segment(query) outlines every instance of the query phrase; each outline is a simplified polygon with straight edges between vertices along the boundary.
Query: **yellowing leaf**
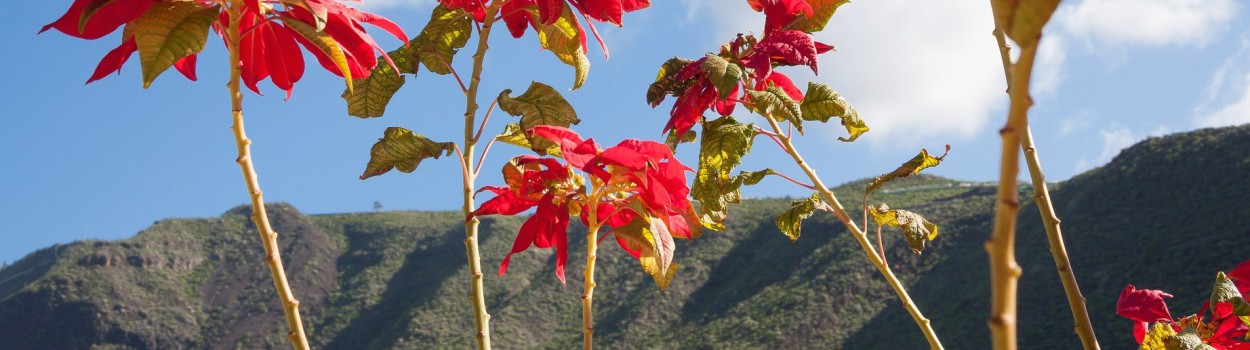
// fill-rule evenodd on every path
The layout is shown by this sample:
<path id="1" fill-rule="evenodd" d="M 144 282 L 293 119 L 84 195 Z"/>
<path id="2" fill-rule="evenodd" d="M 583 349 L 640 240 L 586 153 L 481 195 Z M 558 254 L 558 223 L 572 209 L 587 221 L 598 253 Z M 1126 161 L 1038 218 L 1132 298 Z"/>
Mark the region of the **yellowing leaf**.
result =
<path id="1" fill-rule="evenodd" d="M 667 135 L 665 143 L 671 149 L 675 151 L 677 146 L 681 143 L 695 142 L 698 138 L 697 133 L 693 130 L 688 130 L 687 132 L 679 136 L 675 132 L 671 132 Z"/>
<path id="2" fill-rule="evenodd" d="M 763 91 L 749 90 L 748 88 L 747 92 L 751 98 L 752 105 L 747 105 L 751 110 L 763 116 L 775 119 L 781 121 L 790 121 L 800 133 L 803 133 L 802 122 L 802 114 L 800 105 L 781 89 L 775 86 L 771 86 Z"/>
<path id="3" fill-rule="evenodd" d="M 1060 0 L 992 0 L 991 2 L 997 26 L 1004 30 L 1008 37 L 1022 47 L 1034 45 L 1041 34 L 1043 28 L 1059 4 Z"/>
<path id="4" fill-rule="evenodd" d="M 661 290 L 666 289 L 676 271 L 678 266 L 673 260 L 675 244 L 670 233 L 661 219 L 653 217 L 636 200 L 629 204 L 639 215 L 629 223 L 621 227 L 615 228 L 613 232 L 624 241 L 627 248 L 632 251 L 641 251 L 639 261 L 644 271 L 653 277 Z"/>
<path id="5" fill-rule="evenodd" d="M 456 53 L 466 45 L 472 33 L 472 18 L 462 9 L 451 10 L 440 4 L 433 9 L 430 19 L 420 34 L 408 44 L 412 47 L 417 58 L 431 72 L 442 75 L 451 74 L 450 66 Z"/>
<path id="6" fill-rule="evenodd" d="M 854 108 L 839 94 L 824 84 L 810 82 L 803 100 L 800 105 L 803 120 L 826 122 L 832 117 L 840 118 L 842 124 L 850 134 L 849 138 L 838 137 L 840 141 L 851 142 L 855 140 L 861 135 L 869 130 Z"/>
<path id="7" fill-rule="evenodd" d="M 404 47 L 387 53 L 401 72 L 397 72 L 388 64 L 380 64 L 374 67 L 369 76 L 363 79 L 353 79 L 354 90 L 344 90 L 341 96 L 347 103 L 348 115 L 364 118 L 382 117 L 393 95 L 405 84 L 405 78 L 398 73 L 416 73 L 410 48 Z"/>
<path id="8" fill-rule="evenodd" d="M 300 7 L 310 12 L 314 16 L 315 27 L 316 31 L 323 31 L 325 27 L 328 17 L 328 9 L 324 4 L 314 3 L 310 4 L 305 0 L 283 0 L 284 5 L 289 7 L 291 6 Z"/>
<path id="9" fill-rule="evenodd" d="M 714 86 L 721 99 L 727 98 L 732 91 L 740 82 L 742 70 L 736 63 L 732 63 L 719 56 L 711 54 L 707 54 L 701 69 Z"/>
<path id="10" fill-rule="evenodd" d="M 931 241 L 938 235 L 938 226 L 930 222 L 920 215 L 909 211 L 889 208 L 886 204 L 884 204 L 868 207 L 874 222 L 879 225 L 897 227 L 903 231 L 910 247 L 916 254 L 920 254 L 924 249 L 926 242 Z"/>
<path id="11" fill-rule="evenodd" d="M 1216 349 L 1204 343 L 1199 335 L 1194 330 L 1186 329 L 1179 333 L 1163 337 L 1164 348 L 1167 350 L 1214 350 Z"/>
<path id="12" fill-rule="evenodd" d="M 824 206 L 819 193 L 814 193 L 809 199 L 793 201 L 791 207 L 778 216 L 775 222 L 777 226 L 792 242 L 797 240 L 801 233 L 801 225 L 802 221 L 808 218 L 818 209 Z"/>
<path id="13" fill-rule="evenodd" d="M 657 105 L 668 95 L 676 97 L 688 88 L 694 81 L 693 79 L 682 81 L 677 80 L 678 73 L 687 65 L 694 61 L 677 57 L 673 57 L 661 65 L 655 81 L 649 86 L 646 95 L 647 103 L 653 106 Z"/>
<path id="14" fill-rule="evenodd" d="M 297 19 L 279 16 L 278 18 L 288 27 L 304 38 L 319 50 L 335 64 L 344 78 L 349 93 L 354 92 L 352 75 L 348 63 L 346 56 L 338 42 L 327 34 Z"/>
<path id="15" fill-rule="evenodd" d="M 802 17 L 796 20 L 789 28 L 806 32 L 811 33 L 822 31 L 838 7 L 849 2 L 849 0 L 806 0 L 809 5 L 814 9 L 813 15 L 809 17 Z"/>
<path id="16" fill-rule="evenodd" d="M 1171 336 L 1174 336 L 1176 333 L 1170 325 L 1160 322 L 1155 322 L 1149 331 L 1143 338 L 1139 348 L 1141 350 L 1167 350 L 1167 349 L 1164 339 Z"/>
<path id="17" fill-rule="evenodd" d="M 1214 311 L 1216 303 L 1227 302 L 1233 306 L 1233 313 L 1239 317 L 1245 324 L 1250 324 L 1250 305 L 1241 294 L 1232 280 L 1228 278 L 1223 272 L 1218 272 L 1216 280 L 1210 300 L 1210 309 Z"/>
<path id="18" fill-rule="evenodd" d="M 560 93 L 553 88 L 545 84 L 537 82 L 532 82 L 528 89 L 522 94 L 514 98 L 510 96 L 512 89 L 506 89 L 500 93 L 497 99 L 500 109 L 513 116 L 521 116 L 519 124 L 522 131 L 527 131 L 539 125 L 550 125 L 564 127 L 580 122 L 573 107 L 563 97 Z M 556 144 L 552 141 L 542 138 L 537 138 L 526 135 L 533 151 L 542 154 Z"/>
<path id="19" fill-rule="evenodd" d="M 700 202 L 700 220 L 706 228 L 716 230 L 724 230 L 723 223 L 728 215 L 728 204 L 740 203 L 740 189 L 745 178 L 731 175 L 742 159 L 751 149 L 755 132 L 753 125 L 739 123 L 732 117 L 726 116 L 721 118 L 705 122 L 703 127 L 704 131 L 700 144 L 699 164 L 691 191 L 691 196 Z"/>
<path id="20" fill-rule="evenodd" d="M 524 129 L 522 129 L 520 125 L 515 123 L 510 123 L 505 126 L 505 130 L 500 134 L 495 137 L 496 140 L 502 142 L 529 149 L 532 147 Z M 550 143 L 550 146 L 545 150 L 546 154 L 557 157 L 562 157 L 559 146 L 554 143 Z"/>
<path id="21" fill-rule="evenodd" d="M 581 36 L 575 15 L 566 5 L 562 14 L 554 23 L 549 25 L 538 21 L 532 23 L 537 33 L 541 46 L 551 52 L 562 62 L 575 68 L 575 78 L 573 88 L 575 90 L 581 87 L 587 77 L 590 64 L 582 49 Z M 541 16 L 536 7 L 530 7 L 529 10 L 535 19 Z"/>
<path id="22" fill-rule="evenodd" d="M 918 174 L 921 170 L 936 166 L 947 156 L 945 152 L 941 157 L 933 157 L 923 148 L 919 154 L 893 171 L 874 178 L 867 186 L 865 196 L 874 191 L 883 187 L 886 183 L 895 179 L 907 177 L 913 175 Z M 949 152 L 950 148 L 948 144 L 945 151 Z"/>
<path id="23" fill-rule="evenodd" d="M 364 172 L 359 179 L 363 179 L 383 174 L 393 169 L 406 173 L 414 172 L 421 161 L 428 158 L 438 159 L 442 155 L 451 155 L 455 149 L 455 144 L 451 142 L 435 142 L 421 135 L 400 127 L 390 127 L 385 130 L 384 135 L 371 149 L 369 161 Z"/>
<path id="24" fill-rule="evenodd" d="M 131 23 L 128 27 L 132 26 L 141 63 L 144 89 L 149 87 L 156 78 L 179 60 L 187 56 L 198 53 L 204 49 L 210 24 L 218 18 L 219 6 L 209 7 L 190 1 L 179 1 L 175 2 L 159 2 L 152 5 L 149 10 Z"/>

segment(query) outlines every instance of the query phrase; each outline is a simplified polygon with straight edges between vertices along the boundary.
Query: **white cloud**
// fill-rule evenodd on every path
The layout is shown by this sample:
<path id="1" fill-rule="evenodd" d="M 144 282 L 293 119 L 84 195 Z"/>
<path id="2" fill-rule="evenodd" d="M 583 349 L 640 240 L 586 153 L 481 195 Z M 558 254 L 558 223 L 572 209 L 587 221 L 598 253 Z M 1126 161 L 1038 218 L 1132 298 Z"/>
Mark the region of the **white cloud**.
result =
<path id="1" fill-rule="evenodd" d="M 1160 126 L 1143 135 L 1138 135 L 1126 128 L 1120 128 L 1104 129 L 1099 132 L 1103 142 L 1103 147 L 1097 155 L 1084 155 L 1079 157 L 1072 172 L 1078 174 L 1107 163 L 1122 150 L 1150 136 L 1161 136 L 1172 132 L 1166 127 Z"/>
<path id="2" fill-rule="evenodd" d="M 1073 117 L 1063 118 L 1060 122 L 1059 136 L 1067 135 L 1073 132 L 1082 130 L 1088 127 L 1090 123 L 1090 114 L 1086 111 L 1084 111 Z"/>
<path id="3" fill-rule="evenodd" d="M 1067 57 L 1066 38 L 1061 34 L 1048 32 L 1043 39 L 1038 50 L 1030 90 L 1031 94 L 1036 98 L 1052 95 L 1058 90 L 1066 76 L 1063 67 Z"/>
<path id="4" fill-rule="evenodd" d="M 828 84 L 848 99 L 872 129 L 864 138 L 875 145 L 889 144 L 895 147 L 911 148 L 918 144 L 951 141 L 951 134 L 966 138 L 983 131 L 988 121 L 995 120 L 1006 101 L 1005 83 L 996 45 L 992 36 L 993 20 L 987 3 L 972 1 L 936 2 L 856 1 L 840 7 L 824 31 L 816 34 L 817 40 L 836 46 L 837 51 L 820 56 L 820 76 L 813 77 L 810 70 L 796 67 L 782 70 L 800 83 L 810 80 Z M 719 1 L 696 0 L 689 3 L 689 9 L 722 19 L 717 32 L 723 42 L 736 33 L 761 32 L 764 16 L 736 2 L 728 6 Z M 940 141 L 925 140 L 926 137 L 939 137 Z"/>
<path id="5" fill-rule="evenodd" d="M 1250 39 L 1243 38 L 1239 50 L 1227 59 L 1214 74 L 1211 82 L 1208 86 L 1206 92 L 1206 100 L 1195 109 L 1194 121 L 1197 126 L 1206 127 L 1235 125 L 1250 123 Z"/>
<path id="6" fill-rule="evenodd" d="M 1127 45 L 1164 46 L 1173 44 L 1203 46 L 1216 34 L 1227 27 L 1237 9 L 1235 0 L 1086 0 L 1073 6 L 1062 7 L 1055 17 L 1070 34 L 1083 39 L 1091 46 L 1118 46 Z"/>

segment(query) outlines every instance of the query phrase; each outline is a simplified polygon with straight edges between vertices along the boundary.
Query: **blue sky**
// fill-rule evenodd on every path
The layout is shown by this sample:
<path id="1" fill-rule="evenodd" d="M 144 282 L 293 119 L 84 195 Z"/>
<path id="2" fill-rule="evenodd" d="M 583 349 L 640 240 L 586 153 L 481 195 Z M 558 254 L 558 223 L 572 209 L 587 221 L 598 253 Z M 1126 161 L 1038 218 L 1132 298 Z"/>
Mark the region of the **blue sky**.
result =
<path id="1" fill-rule="evenodd" d="M 175 73 L 166 74 L 144 91 L 134 57 L 119 75 L 83 86 L 99 59 L 120 40 L 118 34 L 86 42 L 54 32 L 35 35 L 40 27 L 62 15 L 70 0 L 13 2 L 3 16 L 0 37 L 9 53 L 0 57 L 5 70 L 0 104 L 7 123 L 0 130 L 0 214 L 0 261 L 12 262 L 37 248 L 76 240 L 125 238 L 166 217 L 211 217 L 247 202 L 230 131 L 224 48 L 215 36 L 199 59 L 199 82 L 190 82 Z M 1066 0 L 1047 29 L 1033 86 L 1037 103 L 1030 116 L 1048 179 L 1056 182 L 1105 163 L 1123 148 L 1149 136 L 1250 122 L 1250 29 L 1246 4 L 1233 0 Z M 936 151 L 949 142 L 953 149 L 947 161 L 930 173 L 959 179 L 985 181 L 997 178 L 998 136 L 1007 104 L 987 0 L 919 1 L 858 0 L 841 8 L 818 40 L 837 46 L 837 51 L 821 56 L 819 77 L 799 67 L 786 70 L 801 85 L 810 79 L 830 85 L 854 104 L 873 130 L 851 145 L 835 140 L 845 132 L 838 124 L 812 128 L 797 144 L 828 185 L 886 173 L 924 147 Z M 261 84 L 265 96 L 245 95 L 245 115 L 266 200 L 288 202 L 308 214 L 369 211 L 376 200 L 388 210 L 449 210 L 458 208 L 458 164 L 452 160 L 426 161 L 415 174 L 394 173 L 359 181 L 370 147 L 388 126 L 406 126 L 437 140 L 460 140 L 464 101 L 453 79 L 424 72 L 400 90 L 384 118 L 362 120 L 345 115 L 341 80 L 321 70 L 312 64 L 289 102 L 268 81 Z M 671 56 L 698 57 L 741 32 L 760 32 L 763 18 L 738 0 L 656 1 L 651 9 L 627 15 L 624 28 L 598 25 L 613 54 L 608 62 L 592 47 L 590 77 L 583 89 L 565 93 L 584 121 L 574 129 L 607 145 L 625 138 L 659 138 L 672 100 L 654 110 L 644 103 L 644 92 L 659 64 Z M 482 105 L 504 88 L 522 92 L 532 79 L 566 90 L 572 86 L 572 70 L 539 48 L 532 35 L 516 40 L 501 30 L 492 39 L 482 89 Z M 366 0 L 365 8 L 393 19 L 415 36 L 426 21 L 434 0 Z M 795 177 L 801 175 L 770 142 L 759 142 L 744 167 L 772 167 Z M 523 151 L 503 144 L 490 153 L 478 184 L 499 184 L 498 164 Z M 746 190 L 748 196 L 806 196 L 805 190 L 777 179 Z M 486 131 L 495 133 L 511 118 L 499 112 Z M 399 46 L 399 42 L 369 27 L 384 47 Z M 692 165 L 697 147 L 684 146 L 678 154 Z M 454 62 L 460 72 L 469 72 L 468 52 Z"/>

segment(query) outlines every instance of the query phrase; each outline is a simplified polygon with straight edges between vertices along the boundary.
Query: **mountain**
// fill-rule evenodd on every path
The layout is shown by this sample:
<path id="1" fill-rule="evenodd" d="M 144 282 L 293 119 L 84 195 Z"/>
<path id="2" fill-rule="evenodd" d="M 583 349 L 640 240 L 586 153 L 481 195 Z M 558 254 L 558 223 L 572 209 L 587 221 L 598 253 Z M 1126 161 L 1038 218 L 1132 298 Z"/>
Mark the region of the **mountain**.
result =
<path id="1" fill-rule="evenodd" d="M 602 245 L 596 267 L 596 345 L 604 349 L 727 349 L 732 348 L 907 349 L 928 347 L 913 322 L 855 242 L 831 215 L 818 214 L 804 224 L 802 237 L 793 244 L 776 230 L 772 219 L 789 205 L 788 199 L 754 199 L 733 208 L 726 232 L 709 232 L 699 240 L 678 242 L 677 259 L 683 266 L 667 291 L 660 291 L 634 260 L 609 241 Z M 42 249 L 0 271 L 0 340 L 5 349 L 249 349 L 286 347 L 281 313 L 246 206 L 213 218 L 162 220 L 128 240 L 76 242 Z M 1148 140 L 1126 149 L 1107 165 L 1051 187 L 1068 249 L 1104 349 L 1134 349 L 1130 322 L 1114 315 L 1114 302 L 1125 285 L 1170 291 L 1173 314 L 1196 313 L 1216 274 L 1250 257 L 1242 248 L 1250 244 L 1250 190 L 1250 155 L 1250 126 L 1197 131 Z M 306 216 L 287 204 L 270 204 L 270 216 L 280 236 L 283 256 L 315 349 L 463 349 L 473 347 L 461 216 L 454 212 L 384 212 Z M 995 189 L 990 185 L 917 175 L 900 181 L 873 195 L 872 201 L 919 212 L 941 226 L 941 234 L 920 256 L 911 253 L 898 231 L 885 230 L 887 258 L 948 349 L 988 349 L 988 265 L 982 243 L 990 232 Z M 585 257 L 585 228 L 571 229 L 568 286 L 561 286 L 555 277 L 552 251 L 532 250 L 515 256 L 506 276 L 493 275 L 524 218 L 488 217 L 483 219 L 481 240 L 494 345 L 501 349 L 569 349 L 581 342 L 581 265 Z M 1020 285 L 1020 332 L 1022 349 L 1080 348 L 1035 206 L 1021 208 L 1017 258 L 1025 270 Z M 840 185 L 836 191 L 849 207 L 857 207 L 865 181 Z M 1021 198 L 1031 198 L 1026 185 Z"/>

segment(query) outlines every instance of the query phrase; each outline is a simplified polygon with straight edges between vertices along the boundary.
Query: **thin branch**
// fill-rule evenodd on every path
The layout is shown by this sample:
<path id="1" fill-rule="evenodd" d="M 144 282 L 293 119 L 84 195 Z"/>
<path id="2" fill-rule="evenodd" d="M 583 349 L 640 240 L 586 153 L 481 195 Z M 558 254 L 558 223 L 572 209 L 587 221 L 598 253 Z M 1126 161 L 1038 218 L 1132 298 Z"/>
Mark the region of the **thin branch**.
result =
<path id="1" fill-rule="evenodd" d="M 487 111 L 485 112 L 484 117 L 475 134 L 472 139 L 475 144 L 480 141 L 480 137 L 496 106 L 499 100 L 495 99 L 488 107 Z"/>
<path id="2" fill-rule="evenodd" d="M 803 183 L 784 174 L 776 171 L 774 171 L 770 174 L 780 177 L 793 183 L 809 190 L 816 190 L 816 187 L 805 183 Z"/>
<path id="3" fill-rule="evenodd" d="M 788 137 L 779 135 L 781 128 L 774 118 L 766 116 L 765 118 L 768 122 L 774 135 L 782 145 L 784 150 L 792 157 L 795 162 L 808 176 L 818 191 L 837 216 L 852 234 L 866 254 L 868 259 L 879 271 L 887 281 L 903 303 L 903 307 L 907 310 L 928 341 L 932 349 L 944 349 L 932 328 L 930 320 L 924 317 L 910 297 L 901 282 L 878 255 L 866 235 L 850 218 L 832 191 L 827 188 L 819 178 L 815 172 L 803 159 Z M 764 131 L 760 134 L 770 135 Z"/>
<path id="4" fill-rule="evenodd" d="M 461 89 L 462 93 L 467 93 L 468 90 L 455 69 L 451 64 L 438 55 L 434 55 L 439 61 L 447 67 L 455 79 Z"/>
<path id="5" fill-rule="evenodd" d="M 1054 210 L 1048 188 L 1029 126 L 1026 124 L 1021 138 L 1021 142 L 1035 193 L 1035 201 L 1044 223 L 1053 258 L 1067 297 L 1076 327 L 1075 331 L 1079 336 L 1085 350 L 1100 350 L 1085 303 L 1067 254 L 1059 219 Z M 994 35 L 999 46 L 1006 80 L 1009 86 L 1012 78 L 1009 54 L 1010 47 L 1006 42 L 1004 33 L 999 29 L 995 29 Z"/>
<path id="6" fill-rule="evenodd" d="M 490 150 L 492 145 L 496 142 L 497 138 L 492 138 L 486 145 L 472 173 L 475 178 L 479 174 L 484 161 Z"/>
<path id="7" fill-rule="evenodd" d="M 458 144 L 453 144 L 462 172 L 462 178 L 467 181 L 471 179 L 471 174 L 469 171 L 468 164 L 464 162 L 467 160 L 463 153 Z"/>

